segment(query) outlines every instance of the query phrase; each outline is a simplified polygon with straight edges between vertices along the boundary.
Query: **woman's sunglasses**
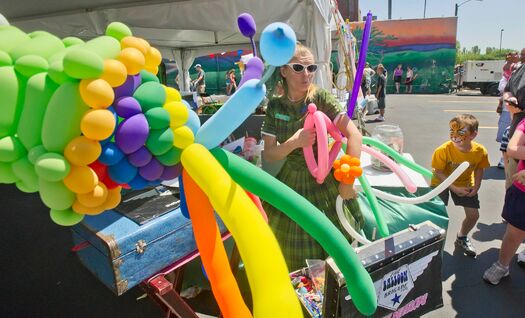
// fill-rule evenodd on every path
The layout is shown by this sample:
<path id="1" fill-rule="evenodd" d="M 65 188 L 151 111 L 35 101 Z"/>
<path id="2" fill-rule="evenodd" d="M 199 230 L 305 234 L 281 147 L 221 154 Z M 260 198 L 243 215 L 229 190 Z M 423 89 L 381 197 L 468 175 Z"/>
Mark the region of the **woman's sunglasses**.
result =
<path id="1" fill-rule="evenodd" d="M 294 72 L 299 73 L 303 72 L 305 68 L 309 73 L 313 73 L 317 71 L 318 67 L 318 65 L 316 64 L 305 65 L 298 63 L 288 63 L 290 64 L 285 64 L 290 67 Z"/>

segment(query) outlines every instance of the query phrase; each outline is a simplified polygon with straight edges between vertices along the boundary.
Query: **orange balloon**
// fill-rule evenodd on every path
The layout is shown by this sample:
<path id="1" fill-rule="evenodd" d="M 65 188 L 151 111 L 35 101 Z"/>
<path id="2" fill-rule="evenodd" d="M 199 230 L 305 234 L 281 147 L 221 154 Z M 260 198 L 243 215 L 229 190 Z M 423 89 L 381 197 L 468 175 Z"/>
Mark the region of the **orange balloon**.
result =
<path id="1" fill-rule="evenodd" d="M 64 155 L 67 160 L 72 164 L 78 166 L 83 166 L 88 165 L 92 163 L 97 160 L 101 153 L 101 145 L 96 141 L 90 139 L 84 136 L 79 136 L 70 141 L 66 147 L 64 151 Z"/>
<path id="2" fill-rule="evenodd" d="M 220 232 L 215 220 L 213 207 L 211 205 L 208 198 L 186 171 L 183 169 L 183 179 L 189 213 L 192 221 L 195 238 L 199 252 L 215 298 L 224 317 L 253 317 L 246 306 L 241 295 L 236 281 L 231 271 L 229 261 L 222 241 Z"/>
<path id="3" fill-rule="evenodd" d="M 94 109 L 86 112 L 81 120 L 80 124 L 82 133 L 89 139 L 98 140 L 103 140 L 111 136 L 115 128 L 116 123 L 114 114 L 110 111 L 106 109 Z"/>
<path id="4" fill-rule="evenodd" d="M 85 206 L 90 208 L 94 208 L 98 207 L 102 208 L 103 203 L 106 201 L 108 194 L 108 190 L 104 183 L 99 182 L 91 192 L 83 194 L 77 194 L 77 199 L 79 203 Z"/>
<path id="5" fill-rule="evenodd" d="M 99 181 L 98 177 L 94 171 L 90 167 L 86 166 L 71 166 L 70 173 L 65 177 L 63 181 L 67 188 L 71 191 L 78 194 L 82 194 L 91 192 L 95 188 Z"/>
<path id="6" fill-rule="evenodd" d="M 346 173 L 350 170 L 350 166 L 346 163 L 343 163 L 340 168 L 340 169 L 342 173 Z"/>
<path id="7" fill-rule="evenodd" d="M 97 215 L 105 211 L 102 207 L 99 206 L 95 207 L 88 207 L 82 204 L 78 201 L 78 196 L 71 208 L 76 212 L 80 214 L 95 215 Z"/>
<path id="8" fill-rule="evenodd" d="M 118 60 L 126 66 L 127 72 L 130 75 L 135 75 L 139 73 L 143 68 L 145 64 L 145 58 L 141 51 L 133 47 L 123 48 L 118 57 Z"/>
<path id="9" fill-rule="evenodd" d="M 105 80 L 111 87 L 117 87 L 121 85 L 126 81 L 127 77 L 127 70 L 125 65 L 121 62 L 117 60 L 109 59 L 104 61 L 104 70 L 102 76 L 101 74 L 101 79 Z"/>
<path id="10" fill-rule="evenodd" d="M 333 166 L 334 169 L 339 169 L 341 164 L 340 160 L 338 159 L 334 161 Z"/>
<path id="11" fill-rule="evenodd" d="M 337 181 L 341 181 L 343 176 L 343 174 L 340 169 L 336 169 L 334 172 L 334 177 Z"/>
<path id="12" fill-rule="evenodd" d="M 340 159 L 341 163 L 349 163 L 352 157 L 350 155 L 346 154 L 344 154 Z"/>
<path id="13" fill-rule="evenodd" d="M 353 176 L 347 175 L 343 175 L 342 181 L 346 184 L 353 184 L 355 182 L 355 178 Z"/>
<path id="14" fill-rule="evenodd" d="M 150 45 L 147 41 L 141 38 L 136 37 L 132 36 L 127 36 L 122 39 L 120 43 L 122 49 L 129 48 L 133 48 L 138 49 L 145 57 L 148 52 L 151 46 Z"/>
<path id="15" fill-rule="evenodd" d="M 361 165 L 360 160 L 359 158 L 355 157 L 351 157 L 350 161 L 349 162 L 350 165 L 353 166 L 359 166 Z"/>
<path id="16" fill-rule="evenodd" d="M 359 166 L 351 166 L 349 172 L 350 175 L 354 177 L 359 177 L 361 176 L 363 171 L 361 167 Z"/>
<path id="17" fill-rule="evenodd" d="M 162 56 L 160 52 L 156 48 L 152 47 L 150 47 L 148 51 L 145 55 L 146 63 L 146 65 L 154 66 L 158 66 L 161 62 L 162 60 Z"/>
<path id="18" fill-rule="evenodd" d="M 104 209 L 104 210 L 108 210 L 113 209 L 118 206 L 121 200 L 121 193 L 122 187 L 120 186 L 115 187 L 115 188 L 108 190 L 108 193 L 107 198 L 103 205 Z"/>
<path id="19" fill-rule="evenodd" d="M 111 86 L 108 82 L 103 79 L 84 79 L 80 81 L 79 91 L 82 98 L 85 103 L 91 107 L 96 109 L 100 109 L 109 107 L 113 102 L 115 97 L 114 92 Z"/>

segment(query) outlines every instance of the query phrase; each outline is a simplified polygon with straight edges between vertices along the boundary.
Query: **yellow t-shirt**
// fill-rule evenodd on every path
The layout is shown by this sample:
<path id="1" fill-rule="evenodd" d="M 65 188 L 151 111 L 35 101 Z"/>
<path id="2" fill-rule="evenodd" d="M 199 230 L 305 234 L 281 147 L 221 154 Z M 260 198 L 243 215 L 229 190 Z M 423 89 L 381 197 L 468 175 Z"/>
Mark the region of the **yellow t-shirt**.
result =
<path id="1" fill-rule="evenodd" d="M 490 166 L 488 158 L 488 152 L 484 146 L 476 142 L 472 142 L 472 149 L 468 152 L 463 152 L 455 147 L 452 141 L 447 141 L 435 150 L 432 159 L 432 166 L 433 170 L 443 170 L 448 177 L 462 162 L 466 161 L 470 164 L 466 171 L 462 174 L 459 177 L 453 184 L 457 186 L 474 186 L 474 171 L 477 169 L 484 169 Z M 433 176 L 431 182 L 431 186 L 435 187 L 442 182 L 435 176 Z"/>

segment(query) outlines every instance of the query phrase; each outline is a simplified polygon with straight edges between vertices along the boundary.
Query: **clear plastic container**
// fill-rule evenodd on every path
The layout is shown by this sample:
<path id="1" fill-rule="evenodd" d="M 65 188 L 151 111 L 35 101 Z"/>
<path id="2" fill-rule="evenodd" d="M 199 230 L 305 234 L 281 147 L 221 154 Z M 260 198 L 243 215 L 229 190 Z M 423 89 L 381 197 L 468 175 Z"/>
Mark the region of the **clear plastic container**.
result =
<path id="1" fill-rule="evenodd" d="M 401 129 L 398 125 L 393 125 L 386 124 L 382 125 L 379 125 L 375 127 L 372 133 L 372 137 L 377 139 L 386 144 L 401 154 L 403 153 L 404 141 L 403 133 Z M 372 156 L 372 167 L 378 170 L 383 171 L 391 171 L 388 167 L 379 160 Z"/>

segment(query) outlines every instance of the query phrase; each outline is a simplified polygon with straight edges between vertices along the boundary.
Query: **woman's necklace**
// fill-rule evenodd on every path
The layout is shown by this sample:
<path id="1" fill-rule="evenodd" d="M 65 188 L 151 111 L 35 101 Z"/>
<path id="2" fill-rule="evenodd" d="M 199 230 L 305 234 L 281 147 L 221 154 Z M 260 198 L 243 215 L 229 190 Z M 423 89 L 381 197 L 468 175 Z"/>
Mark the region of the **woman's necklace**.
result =
<path id="1" fill-rule="evenodd" d="M 288 100 L 293 103 L 299 102 L 300 101 L 304 101 L 304 100 L 306 96 L 306 95 L 300 98 L 296 99 L 294 99 L 290 98 L 288 94 L 286 95 Z"/>

